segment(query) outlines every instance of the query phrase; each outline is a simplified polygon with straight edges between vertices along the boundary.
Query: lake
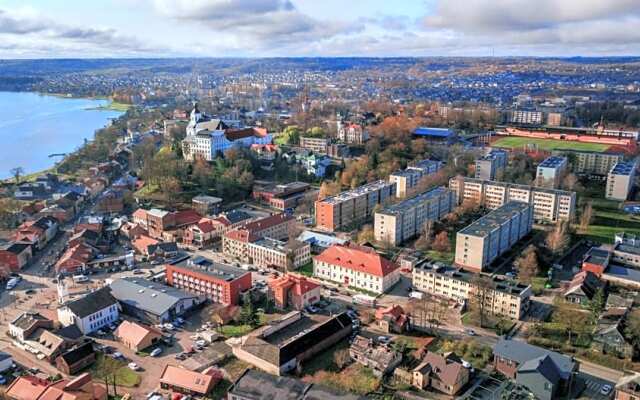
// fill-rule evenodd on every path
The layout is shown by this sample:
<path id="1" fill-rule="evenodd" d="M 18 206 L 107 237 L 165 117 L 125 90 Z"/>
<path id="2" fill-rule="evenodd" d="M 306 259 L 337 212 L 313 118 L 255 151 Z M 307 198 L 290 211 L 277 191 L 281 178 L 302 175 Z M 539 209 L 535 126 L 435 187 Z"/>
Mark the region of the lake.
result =
<path id="1" fill-rule="evenodd" d="M 120 116 L 122 112 L 95 108 L 109 104 L 108 100 L 76 99 L 42 95 L 36 93 L 20 92 L 0 92 L 0 180 L 11 176 L 10 170 L 15 167 L 22 167 L 27 174 L 40 171 L 52 167 L 61 157 L 48 158 L 50 154 L 71 152 L 83 144 L 85 139 L 92 139 L 96 130 L 108 124 L 110 119 Z"/>

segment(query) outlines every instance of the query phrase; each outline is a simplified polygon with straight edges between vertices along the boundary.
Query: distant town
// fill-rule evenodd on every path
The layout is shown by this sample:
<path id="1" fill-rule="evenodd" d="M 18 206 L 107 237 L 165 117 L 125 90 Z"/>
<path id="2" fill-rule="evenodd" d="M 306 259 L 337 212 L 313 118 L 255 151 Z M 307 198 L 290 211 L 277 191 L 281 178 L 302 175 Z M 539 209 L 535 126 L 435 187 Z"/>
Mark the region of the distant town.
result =
<path id="1" fill-rule="evenodd" d="M 49 170 L 29 174 L 18 164 L 0 186 L 0 385 L 4 398 L 16 400 L 199 399 L 255 400 L 528 399 L 640 399 L 640 148 L 640 65 L 637 58 L 445 58 L 193 59 L 12 60 L 0 62 L 0 90 L 36 92 L 64 97 L 105 98 L 122 113 L 74 151 L 57 157 Z"/>

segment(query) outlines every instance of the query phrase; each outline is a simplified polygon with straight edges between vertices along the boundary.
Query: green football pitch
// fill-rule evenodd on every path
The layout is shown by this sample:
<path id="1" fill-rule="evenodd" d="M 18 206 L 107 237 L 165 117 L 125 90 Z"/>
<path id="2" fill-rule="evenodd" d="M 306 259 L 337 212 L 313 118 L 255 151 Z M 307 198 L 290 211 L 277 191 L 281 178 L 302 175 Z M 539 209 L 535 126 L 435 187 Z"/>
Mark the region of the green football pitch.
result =
<path id="1" fill-rule="evenodd" d="M 535 149 L 548 151 L 551 150 L 568 150 L 587 151 L 604 152 L 611 146 L 606 144 L 591 143 L 550 139 L 545 139 L 521 137 L 516 137 L 512 136 L 498 139 L 492 143 L 492 146 L 519 149 L 523 149 L 530 145 L 531 150 Z"/>

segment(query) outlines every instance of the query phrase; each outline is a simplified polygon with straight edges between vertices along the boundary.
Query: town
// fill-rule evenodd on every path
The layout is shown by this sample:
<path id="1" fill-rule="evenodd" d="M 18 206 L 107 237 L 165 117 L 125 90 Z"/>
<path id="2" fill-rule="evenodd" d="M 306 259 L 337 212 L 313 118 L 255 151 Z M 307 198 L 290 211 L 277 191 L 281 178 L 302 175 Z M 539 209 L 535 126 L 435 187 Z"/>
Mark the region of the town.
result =
<path id="1" fill-rule="evenodd" d="M 640 65 L 635 57 L 571 58 L 502 57 L 276 58 L 180 58 L 20 59 L 0 61 L 0 91 L 36 92 L 65 99 L 105 98 L 118 115 L 69 153 L 44 143 L 53 167 L 40 172 L 16 164 L 0 183 L 0 398 L 14 400 L 196 400 L 407 400 L 640 399 Z"/>

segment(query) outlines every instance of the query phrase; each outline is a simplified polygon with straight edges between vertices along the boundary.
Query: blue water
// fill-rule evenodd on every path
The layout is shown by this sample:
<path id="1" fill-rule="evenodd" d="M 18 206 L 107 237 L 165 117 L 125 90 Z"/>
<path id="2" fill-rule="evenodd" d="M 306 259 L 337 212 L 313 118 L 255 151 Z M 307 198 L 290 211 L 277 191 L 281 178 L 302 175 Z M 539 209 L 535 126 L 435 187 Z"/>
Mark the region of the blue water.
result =
<path id="1" fill-rule="evenodd" d="M 61 157 L 49 158 L 49 154 L 71 152 L 83 144 L 85 138 L 92 139 L 96 130 L 108 124 L 109 119 L 118 117 L 122 112 L 107 110 L 92 110 L 92 108 L 107 104 L 107 100 L 72 99 L 41 95 L 33 93 L 0 92 L 0 178 L 6 178 L 11 176 L 10 170 L 15 167 L 22 167 L 27 174 L 50 168 Z"/>

